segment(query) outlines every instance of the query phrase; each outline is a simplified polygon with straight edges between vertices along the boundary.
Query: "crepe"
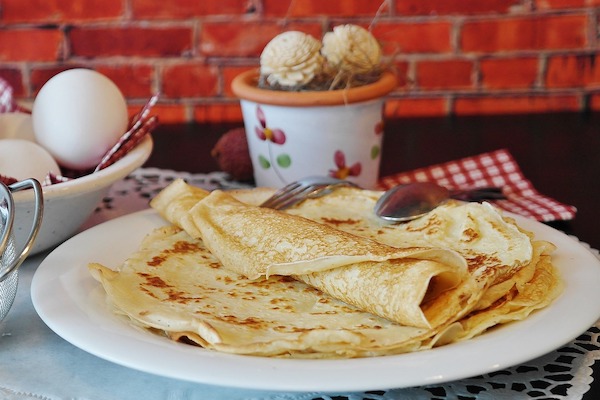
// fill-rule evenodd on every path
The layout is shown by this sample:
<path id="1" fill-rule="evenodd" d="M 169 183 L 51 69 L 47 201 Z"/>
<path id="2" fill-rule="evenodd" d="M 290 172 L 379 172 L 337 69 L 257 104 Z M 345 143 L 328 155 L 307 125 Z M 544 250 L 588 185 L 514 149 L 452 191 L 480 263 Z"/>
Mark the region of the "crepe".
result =
<path id="1" fill-rule="evenodd" d="M 272 210 L 244 204 L 222 191 L 201 193 L 181 181 L 173 183 L 152 200 L 151 205 L 169 221 L 184 228 L 192 220 L 196 230 L 188 231 L 192 236 L 197 231 L 207 247 L 225 267 L 250 279 L 255 279 L 277 275 L 293 276 L 338 299 L 387 319 L 409 326 L 432 328 L 455 320 L 469 303 L 477 302 L 480 291 L 467 270 L 465 259 L 452 250 L 429 247 L 394 247 L 360 236 L 354 235 L 308 219 Z M 198 202 L 186 213 L 181 214 L 181 197 L 186 203 L 193 194 L 198 195 Z"/>
<path id="2" fill-rule="evenodd" d="M 407 224 L 389 224 L 373 216 L 372 206 L 381 193 L 344 188 L 322 198 L 307 201 L 284 213 L 253 207 L 271 194 L 273 190 L 259 189 L 211 193 L 176 181 L 152 200 L 152 206 L 175 225 L 157 229 L 146 238 L 138 251 L 121 266 L 89 265 L 92 273 L 102 284 L 116 312 L 125 315 L 135 324 L 178 340 L 216 350 L 239 354 L 302 358 L 366 357 L 417 351 L 474 337 L 497 325 L 526 318 L 530 313 L 551 303 L 562 292 L 561 280 L 552 264 L 553 244 L 537 240 L 489 205 L 453 203 L 443 205 L 425 217 Z M 311 241 L 329 244 L 309 247 Z"/>
<path id="3" fill-rule="evenodd" d="M 96 264 L 89 265 L 94 277 L 102 283 L 116 312 L 127 315 L 136 325 L 160 331 L 172 339 L 196 343 L 206 348 L 231 353 L 267 356 L 287 356 L 319 358 L 346 357 L 359 357 L 399 353 L 420 349 L 433 332 L 427 329 L 407 327 L 359 310 L 289 277 L 275 276 L 262 280 L 249 280 L 222 267 L 216 258 L 206 249 L 201 240 L 194 239 L 177 227 L 170 226 L 156 229 L 145 238 L 138 251 L 130 257 L 118 271 Z"/>
<path id="4" fill-rule="evenodd" d="M 431 246 L 455 250 L 467 260 L 469 271 L 486 288 L 478 307 L 484 308 L 504 295 L 515 283 L 515 273 L 525 267 L 530 265 L 528 278 L 532 277 L 538 255 L 534 253 L 534 243 L 530 233 L 524 231 L 511 219 L 502 216 L 499 211 L 487 203 L 466 203 L 451 201 L 437 208 L 424 217 L 402 224 L 391 224 L 378 218 L 372 211 L 381 192 L 345 188 L 341 188 L 330 195 L 305 202 L 288 211 L 353 234 L 373 239 L 393 246 L 410 244 L 414 246 Z M 254 195 L 246 191 L 238 191 L 237 195 L 241 200 L 255 201 Z M 540 248 L 545 248 L 548 254 L 554 247 L 547 243 L 539 243 Z"/>
<path id="5" fill-rule="evenodd" d="M 532 234 L 520 228 L 513 219 L 501 215 L 499 211 L 487 203 L 466 203 L 450 201 L 434 210 L 424 217 L 402 224 L 390 224 L 377 217 L 372 210 L 382 192 L 347 188 L 340 188 L 330 195 L 306 201 L 286 212 L 303 216 L 347 232 L 374 239 L 380 242 L 395 245 L 408 243 L 418 246 L 427 245 L 453 249 L 465 257 L 470 273 L 478 282 L 482 292 L 477 304 L 472 307 L 470 314 L 446 329 L 448 341 L 464 340 L 475 336 L 496 325 L 525 318 L 532 312 L 548 305 L 562 293 L 562 282 L 552 263 L 551 255 L 556 246 L 546 241 L 536 240 Z M 268 190 L 251 191 L 241 190 L 233 193 L 239 200 L 255 204 L 259 204 L 273 192 Z M 436 337 L 437 344 L 447 342 L 444 338 Z"/>
<path id="6" fill-rule="evenodd" d="M 534 311 L 546 307 L 561 294 L 563 286 L 558 272 L 552 264 L 552 259 L 549 253 L 554 250 L 554 246 L 548 242 L 538 241 L 534 243 L 536 255 L 535 261 L 519 271 L 506 282 L 514 283 L 502 296 L 498 296 L 496 300 L 488 305 L 478 304 L 477 309 L 473 310 L 467 317 L 460 321 L 461 332 L 453 332 L 452 341 L 464 340 L 472 338 L 497 325 L 513 321 L 524 319 Z"/>

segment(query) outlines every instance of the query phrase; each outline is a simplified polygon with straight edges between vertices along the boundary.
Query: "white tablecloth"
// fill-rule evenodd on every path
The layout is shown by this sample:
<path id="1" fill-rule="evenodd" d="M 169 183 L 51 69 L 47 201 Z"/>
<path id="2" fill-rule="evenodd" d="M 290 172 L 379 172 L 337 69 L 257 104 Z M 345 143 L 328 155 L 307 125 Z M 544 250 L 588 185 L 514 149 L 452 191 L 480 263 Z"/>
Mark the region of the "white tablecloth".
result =
<path id="1" fill-rule="evenodd" d="M 285 393 L 253 391 L 192 383 L 153 375 L 117 365 L 80 350 L 56 335 L 38 317 L 33 307 L 29 292 L 31 281 L 36 269 L 46 254 L 41 254 L 30 258 L 21 266 L 19 274 L 19 288 L 15 302 L 7 317 L 0 324 L 0 399 L 11 400 L 63 400 L 70 399 L 87 400 L 142 399 L 146 400 L 241 399 L 299 400 L 320 399 L 328 400 L 391 399 L 423 399 L 464 396 L 468 398 L 487 399 L 527 399 L 532 397 L 578 399 L 587 391 L 592 380 L 590 367 L 600 356 L 600 327 L 598 323 L 570 344 L 542 357 L 502 371 L 440 385 L 360 393 Z M 210 189 L 240 187 L 237 183 L 229 181 L 223 173 L 191 174 L 154 169 L 140 169 L 126 179 L 116 184 L 83 229 L 116 217 L 146 208 L 149 200 L 162 188 L 178 177 L 187 179 L 190 183 Z M 599 251 L 592 250 L 597 256 Z"/>

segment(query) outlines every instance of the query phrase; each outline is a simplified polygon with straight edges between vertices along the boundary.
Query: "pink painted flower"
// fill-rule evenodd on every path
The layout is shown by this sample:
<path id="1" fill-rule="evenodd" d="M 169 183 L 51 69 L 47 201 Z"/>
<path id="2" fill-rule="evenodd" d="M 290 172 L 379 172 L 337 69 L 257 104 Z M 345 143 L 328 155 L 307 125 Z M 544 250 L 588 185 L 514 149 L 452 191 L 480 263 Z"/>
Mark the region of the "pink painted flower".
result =
<path id="1" fill-rule="evenodd" d="M 382 120 L 375 125 L 374 130 L 376 135 L 380 135 L 383 134 L 384 130 L 384 123 Z"/>
<path id="2" fill-rule="evenodd" d="M 274 129 L 267 127 L 266 118 L 262 109 L 259 105 L 257 108 L 257 117 L 261 126 L 259 127 L 255 127 L 255 132 L 259 139 L 265 141 L 269 141 L 281 145 L 285 143 L 286 139 L 284 132 L 280 129 Z"/>
<path id="3" fill-rule="evenodd" d="M 345 156 L 342 151 L 339 150 L 334 153 L 334 162 L 338 170 L 330 170 L 330 176 L 340 179 L 345 179 L 349 176 L 359 176 L 361 172 L 362 167 L 360 162 L 356 162 L 351 166 L 347 166 Z"/>

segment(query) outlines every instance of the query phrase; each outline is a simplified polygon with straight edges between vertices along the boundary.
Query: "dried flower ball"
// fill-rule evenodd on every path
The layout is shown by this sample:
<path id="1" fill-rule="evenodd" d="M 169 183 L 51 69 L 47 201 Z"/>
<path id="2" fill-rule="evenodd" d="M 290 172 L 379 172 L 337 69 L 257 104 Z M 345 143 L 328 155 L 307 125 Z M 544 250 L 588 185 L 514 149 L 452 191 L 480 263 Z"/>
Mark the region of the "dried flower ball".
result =
<path id="1" fill-rule="evenodd" d="M 283 86 L 294 86 L 307 84 L 322 70 L 323 64 L 323 58 L 320 53 L 322 43 L 309 35 L 298 31 L 289 31 L 281 34 L 272 39 L 264 49 L 260 57 L 261 71 L 261 75 L 266 76 L 269 84 L 273 85 L 277 84 Z"/>
<path id="2" fill-rule="evenodd" d="M 377 69 L 381 63 L 382 53 L 381 47 L 375 37 L 368 30 L 356 25 L 349 24 L 336 26 L 331 33 L 330 31 L 324 35 L 322 53 L 330 67 L 347 73 L 362 74 L 369 73 Z"/>

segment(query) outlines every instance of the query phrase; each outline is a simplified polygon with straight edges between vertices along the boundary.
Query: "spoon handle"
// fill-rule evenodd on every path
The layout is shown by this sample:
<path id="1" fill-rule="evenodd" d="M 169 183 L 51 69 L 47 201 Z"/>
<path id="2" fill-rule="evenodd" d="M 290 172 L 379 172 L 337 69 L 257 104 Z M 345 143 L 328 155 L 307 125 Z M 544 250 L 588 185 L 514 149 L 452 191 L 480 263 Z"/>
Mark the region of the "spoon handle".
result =
<path id="1" fill-rule="evenodd" d="M 459 190 L 450 190 L 450 197 L 454 199 L 466 201 L 474 201 L 495 200 L 506 199 L 501 187 L 482 187 L 478 188 Z"/>

